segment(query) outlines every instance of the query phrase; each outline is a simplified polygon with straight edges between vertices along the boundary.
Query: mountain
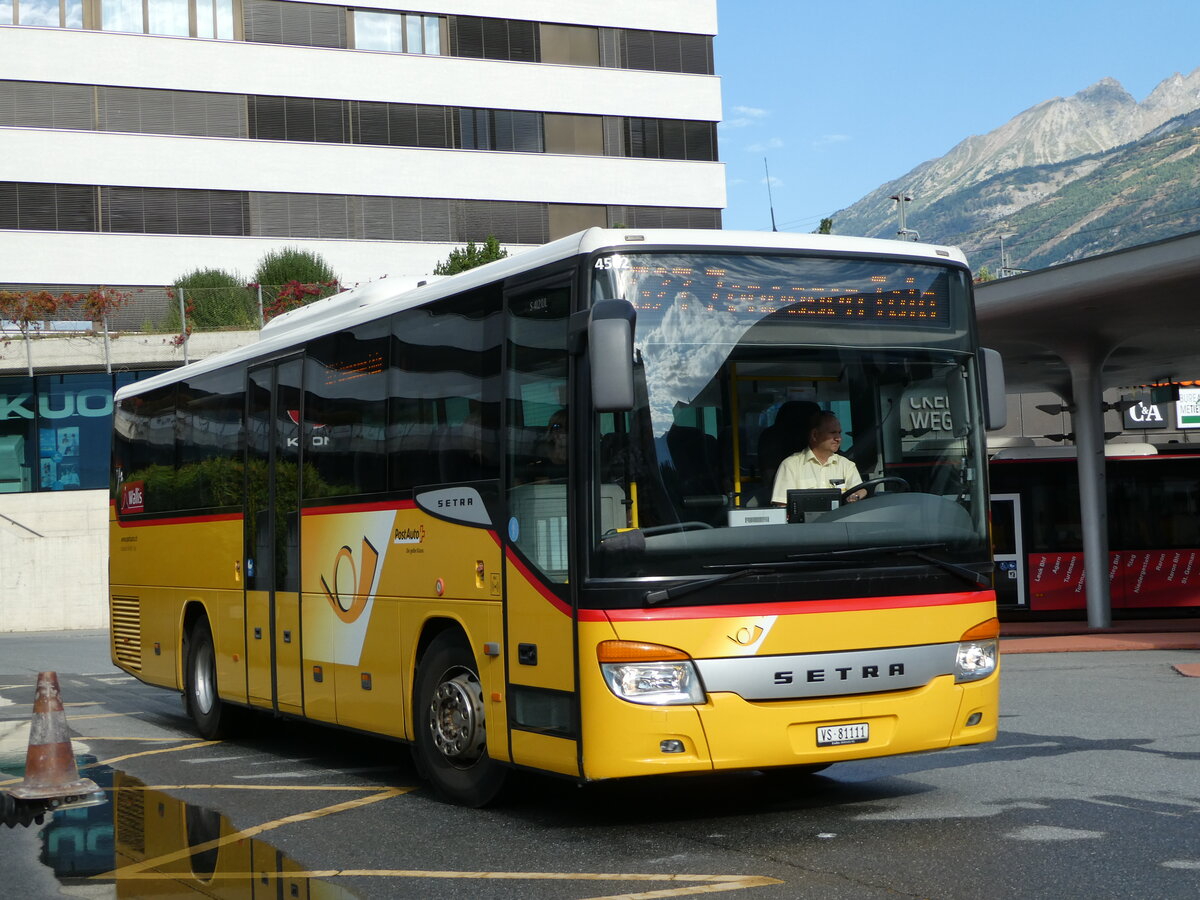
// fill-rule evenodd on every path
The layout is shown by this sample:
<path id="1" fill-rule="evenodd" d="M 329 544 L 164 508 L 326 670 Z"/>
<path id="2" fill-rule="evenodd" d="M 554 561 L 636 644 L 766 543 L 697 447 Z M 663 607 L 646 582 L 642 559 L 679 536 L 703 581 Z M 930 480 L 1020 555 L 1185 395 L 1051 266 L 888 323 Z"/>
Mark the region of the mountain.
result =
<path id="1" fill-rule="evenodd" d="M 990 133 L 965 139 L 942 157 L 926 162 L 833 215 L 835 233 L 892 237 L 897 227 L 894 193 L 912 197 L 906 209 L 907 227 L 919 232 L 922 240 L 963 246 L 974 266 L 998 267 L 1001 229 L 1012 268 L 1039 268 L 1200 228 L 1200 68 L 1186 76 L 1175 74 L 1158 85 L 1140 104 L 1115 80 L 1107 78 L 1070 97 L 1049 100 L 1032 107 Z"/>

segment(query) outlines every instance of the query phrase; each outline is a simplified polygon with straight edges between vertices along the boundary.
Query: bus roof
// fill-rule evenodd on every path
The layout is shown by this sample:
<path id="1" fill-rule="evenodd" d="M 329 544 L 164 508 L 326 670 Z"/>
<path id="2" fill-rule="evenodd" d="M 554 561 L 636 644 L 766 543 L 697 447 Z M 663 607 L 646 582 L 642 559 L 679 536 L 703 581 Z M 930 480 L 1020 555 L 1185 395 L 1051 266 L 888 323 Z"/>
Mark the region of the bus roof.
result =
<path id="1" fill-rule="evenodd" d="M 272 319 L 263 327 L 258 341 L 125 386 L 116 393 L 117 400 L 173 383 L 185 377 L 283 350 L 323 334 L 508 278 L 559 261 L 603 251 L 637 252 L 653 246 L 706 249 L 805 250 L 834 254 L 865 254 L 967 266 L 964 254 L 955 247 L 848 236 L 697 229 L 612 229 L 592 228 L 452 276 L 396 279 L 383 278 L 306 305 Z"/>

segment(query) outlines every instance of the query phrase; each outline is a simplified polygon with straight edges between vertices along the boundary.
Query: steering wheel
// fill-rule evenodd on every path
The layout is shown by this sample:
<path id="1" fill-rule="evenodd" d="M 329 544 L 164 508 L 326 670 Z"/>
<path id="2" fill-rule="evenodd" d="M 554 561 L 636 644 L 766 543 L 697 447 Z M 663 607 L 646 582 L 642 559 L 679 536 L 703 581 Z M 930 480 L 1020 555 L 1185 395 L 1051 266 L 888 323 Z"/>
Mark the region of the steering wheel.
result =
<path id="1" fill-rule="evenodd" d="M 887 484 L 893 484 L 899 486 L 900 491 L 906 492 L 911 490 L 909 483 L 904 478 L 897 476 L 886 476 L 865 481 L 843 492 L 839 502 L 844 503 L 852 502 L 848 499 L 857 492 L 865 491 L 867 496 L 861 499 L 868 499 L 874 496 L 878 487 Z"/>

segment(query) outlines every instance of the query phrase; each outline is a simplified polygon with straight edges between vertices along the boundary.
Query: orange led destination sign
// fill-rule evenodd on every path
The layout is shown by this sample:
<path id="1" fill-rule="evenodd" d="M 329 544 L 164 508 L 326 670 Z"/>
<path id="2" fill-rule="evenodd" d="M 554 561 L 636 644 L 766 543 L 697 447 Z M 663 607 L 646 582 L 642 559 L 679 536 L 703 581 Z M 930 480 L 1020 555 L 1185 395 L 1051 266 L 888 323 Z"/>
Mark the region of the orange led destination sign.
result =
<path id="1" fill-rule="evenodd" d="M 681 308 L 760 319 L 771 316 L 784 320 L 809 320 L 840 324 L 847 323 L 913 325 L 941 328 L 950 327 L 947 279 L 938 273 L 923 273 L 920 281 L 907 270 L 855 278 L 850 284 L 805 285 L 798 280 L 768 282 L 737 278 L 722 269 L 634 265 L 629 267 L 637 288 L 629 298 L 638 309 L 650 311 L 677 305 Z"/>

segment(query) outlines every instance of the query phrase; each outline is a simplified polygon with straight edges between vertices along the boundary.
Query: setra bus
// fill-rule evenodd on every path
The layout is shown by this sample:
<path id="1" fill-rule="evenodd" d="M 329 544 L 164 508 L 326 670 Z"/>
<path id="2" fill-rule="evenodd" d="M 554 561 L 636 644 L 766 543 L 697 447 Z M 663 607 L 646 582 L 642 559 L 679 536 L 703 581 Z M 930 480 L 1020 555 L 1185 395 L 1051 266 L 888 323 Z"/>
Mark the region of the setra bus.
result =
<path id="1" fill-rule="evenodd" d="M 969 271 L 959 251 L 909 243 L 811 235 L 593 229 L 403 293 L 379 281 L 272 320 L 255 344 L 129 385 L 115 397 L 111 532 L 112 654 L 117 665 L 147 683 L 180 690 L 201 735 L 221 736 L 250 708 L 410 741 L 419 770 L 443 795 L 470 806 L 489 802 L 512 767 L 586 780 L 785 767 L 817 769 L 840 760 L 933 750 L 994 739 L 998 712 L 997 624 L 988 538 L 984 421 L 1004 408 L 999 358 L 977 346 Z M 770 505 L 768 432 L 789 400 L 837 413 L 868 498 L 852 503 L 798 491 L 785 508 Z"/>

